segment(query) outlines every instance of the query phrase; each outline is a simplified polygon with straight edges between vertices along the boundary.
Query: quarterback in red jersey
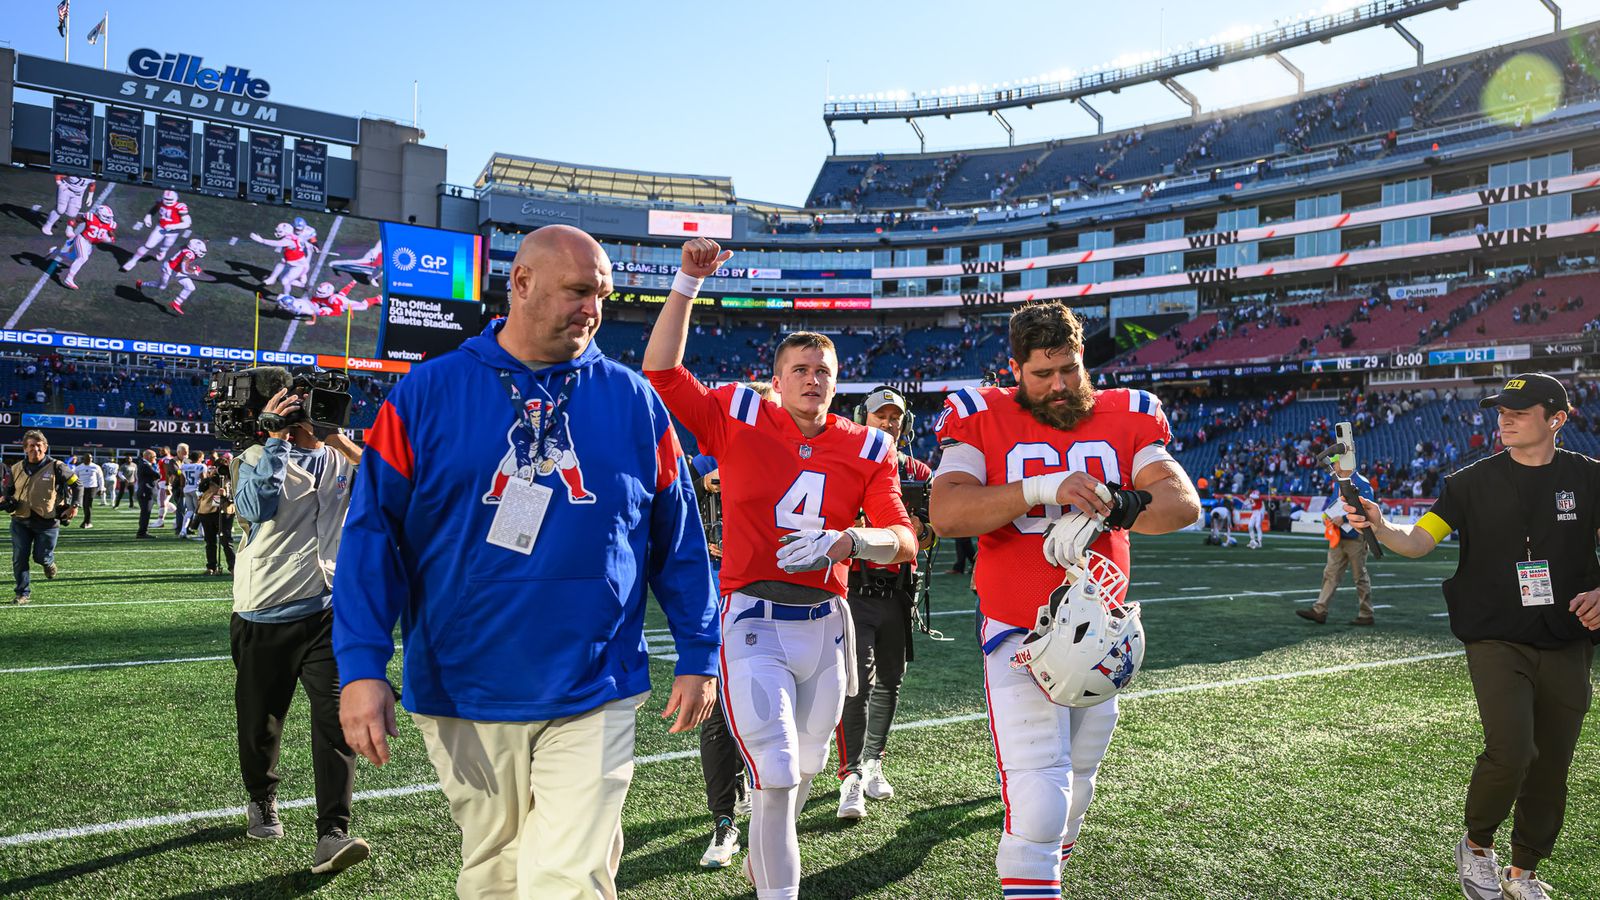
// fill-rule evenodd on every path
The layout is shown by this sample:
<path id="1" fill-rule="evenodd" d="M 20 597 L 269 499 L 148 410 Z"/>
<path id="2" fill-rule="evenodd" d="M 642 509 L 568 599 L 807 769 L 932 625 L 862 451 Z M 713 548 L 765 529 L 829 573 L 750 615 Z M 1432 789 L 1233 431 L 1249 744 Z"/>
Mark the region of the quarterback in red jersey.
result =
<path id="1" fill-rule="evenodd" d="M 795 816 L 826 761 L 829 742 L 856 677 L 845 581 L 851 558 L 897 564 L 912 559 L 916 545 L 901 497 L 893 440 L 884 432 L 829 413 L 839 364 L 832 342 L 824 335 L 802 332 L 789 335 L 775 349 L 773 387 L 780 402 L 767 401 L 742 383 L 709 390 L 682 366 L 690 307 L 702 281 L 732 257 L 713 241 L 699 237 L 684 245 L 681 269 L 651 335 L 643 360 L 644 371 L 672 414 L 694 434 L 702 452 L 718 458 L 724 518 L 720 589 L 723 596 L 722 704 L 728 727 L 746 760 L 753 792 L 747 870 L 760 900 L 791 900 L 798 896 L 800 873 Z M 862 510 L 874 527 L 853 525 Z"/>
<path id="2" fill-rule="evenodd" d="M 1071 855 L 1117 715 L 1115 696 L 1092 707 L 1056 706 L 1024 667 L 1011 663 L 1043 606 L 1068 575 L 1062 561 L 1116 567 L 1122 587 L 1104 599 L 1109 606 L 1123 603 L 1130 568 L 1128 530 L 1152 535 L 1178 530 L 1199 519 L 1199 499 L 1186 474 L 1165 450 L 1171 431 L 1157 399 L 1145 391 L 1094 391 L 1082 364 L 1082 324 L 1063 303 L 1049 302 L 1022 307 L 1010 320 L 1011 366 L 1019 386 L 969 389 L 950 394 L 936 428 L 944 452 L 930 492 L 930 517 L 940 536 L 980 536 L 975 579 L 979 600 L 986 698 L 1006 814 L 996 861 L 1003 895 L 1014 900 L 1060 897 L 1060 866 Z M 1080 534 L 1094 543 L 1064 551 L 1056 544 L 1062 534 Z M 1074 531 L 1085 520 L 1097 527 Z"/>

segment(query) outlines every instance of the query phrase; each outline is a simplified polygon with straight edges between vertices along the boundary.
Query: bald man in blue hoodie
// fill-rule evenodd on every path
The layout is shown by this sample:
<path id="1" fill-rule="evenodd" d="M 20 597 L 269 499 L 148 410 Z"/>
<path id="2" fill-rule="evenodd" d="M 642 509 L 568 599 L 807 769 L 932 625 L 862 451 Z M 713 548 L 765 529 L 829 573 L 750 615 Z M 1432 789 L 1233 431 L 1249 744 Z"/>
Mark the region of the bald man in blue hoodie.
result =
<path id="1" fill-rule="evenodd" d="M 473 898 L 613 897 L 623 838 L 620 812 L 632 774 L 636 710 L 649 698 L 649 660 L 642 632 L 647 586 L 666 614 L 678 658 L 664 718 L 677 714 L 672 733 L 696 728 L 713 707 L 720 636 L 715 587 L 690 478 L 666 408 L 640 375 L 605 357 L 592 340 L 612 286 L 610 261 L 598 243 L 578 229 L 553 224 L 524 240 L 510 274 L 510 314 L 447 355 L 417 367 L 392 390 L 371 431 L 346 525 L 333 599 L 335 652 L 342 681 L 341 718 L 350 747 L 379 766 L 388 760 L 387 736 L 395 736 L 394 695 L 386 679 L 398 620 L 404 645 L 404 704 L 422 733 L 463 838 L 458 895 Z"/>

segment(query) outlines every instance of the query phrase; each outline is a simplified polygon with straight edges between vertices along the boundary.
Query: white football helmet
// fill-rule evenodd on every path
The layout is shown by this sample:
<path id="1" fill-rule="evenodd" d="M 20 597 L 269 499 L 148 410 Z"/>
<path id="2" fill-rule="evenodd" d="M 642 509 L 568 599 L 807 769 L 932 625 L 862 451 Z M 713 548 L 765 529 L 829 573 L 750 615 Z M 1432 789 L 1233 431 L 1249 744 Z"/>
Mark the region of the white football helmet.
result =
<path id="1" fill-rule="evenodd" d="M 162 205 L 169 206 L 176 204 L 178 201 L 178 194 L 172 190 L 164 190 L 162 196 Z"/>
<path id="2" fill-rule="evenodd" d="M 186 247 L 198 257 L 204 257 L 207 252 L 207 246 L 205 242 L 198 238 L 189 240 Z"/>
<path id="3" fill-rule="evenodd" d="M 109 224 L 114 223 L 114 211 L 107 205 L 101 205 L 96 208 L 94 213 L 97 218 L 104 222 Z"/>
<path id="4" fill-rule="evenodd" d="M 317 285 L 315 289 L 315 296 L 319 298 L 326 298 L 331 296 L 334 292 L 334 286 L 329 282 L 322 282 Z"/>
<path id="5" fill-rule="evenodd" d="M 287 223 L 279 223 L 275 228 L 275 236 L 280 239 L 291 236 L 293 232 L 292 226 Z"/>
<path id="6" fill-rule="evenodd" d="M 1118 602 L 1126 594 L 1127 576 L 1111 559 L 1091 551 L 1086 565 L 1069 571 L 1069 581 L 1053 591 L 1046 605 L 1040 607 L 1034 627 L 1011 660 L 1011 666 L 1025 668 L 1050 700 L 1058 705 L 1081 708 L 1100 704 L 1126 688 L 1138 673 L 1145 654 L 1145 638 L 1139 604 Z"/>

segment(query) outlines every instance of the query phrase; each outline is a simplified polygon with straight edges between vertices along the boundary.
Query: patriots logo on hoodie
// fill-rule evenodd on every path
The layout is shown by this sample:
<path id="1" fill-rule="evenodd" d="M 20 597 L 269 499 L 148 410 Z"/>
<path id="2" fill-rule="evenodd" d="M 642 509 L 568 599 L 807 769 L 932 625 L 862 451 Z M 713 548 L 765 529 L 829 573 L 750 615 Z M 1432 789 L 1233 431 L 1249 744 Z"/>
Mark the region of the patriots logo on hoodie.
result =
<path id="1" fill-rule="evenodd" d="M 568 501 L 575 503 L 590 504 L 595 502 L 596 496 L 585 488 L 581 464 L 573 445 L 567 413 L 561 410 L 556 421 L 546 423 L 546 417 L 552 414 L 552 404 L 539 398 L 525 400 L 525 407 L 535 430 L 545 435 L 542 447 L 535 447 L 533 437 L 520 421 L 514 420 L 507 433 L 508 450 L 501 460 L 492 480 L 491 489 L 480 499 L 483 504 L 498 504 L 511 477 L 531 481 L 558 471 L 567 489 Z"/>

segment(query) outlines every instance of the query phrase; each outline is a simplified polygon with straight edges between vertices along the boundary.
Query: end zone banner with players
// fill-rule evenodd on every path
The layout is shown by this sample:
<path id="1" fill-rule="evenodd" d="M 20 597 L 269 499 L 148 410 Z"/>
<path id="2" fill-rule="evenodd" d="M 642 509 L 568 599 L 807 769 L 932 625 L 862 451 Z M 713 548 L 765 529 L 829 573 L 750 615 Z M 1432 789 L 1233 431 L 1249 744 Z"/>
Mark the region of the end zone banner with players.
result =
<path id="1" fill-rule="evenodd" d="M 230 198 L 237 197 L 239 186 L 239 129 L 214 123 L 205 123 L 202 140 L 202 159 L 200 188 L 203 192 Z"/>
<path id="2" fill-rule="evenodd" d="M 105 113 L 105 132 L 102 165 L 102 176 L 137 182 L 143 179 L 144 114 L 141 110 L 119 107 L 107 106 Z"/>
<path id="3" fill-rule="evenodd" d="M 153 181 L 160 186 L 184 190 L 192 189 L 193 176 L 192 157 L 193 134 L 192 123 L 189 119 L 162 115 L 157 117 L 153 169 Z"/>
<path id="4" fill-rule="evenodd" d="M 92 135 L 94 119 L 92 103 L 74 98 L 55 97 L 53 105 L 51 141 L 51 166 L 52 170 L 83 174 L 92 174 Z"/>
<path id="5" fill-rule="evenodd" d="M 479 299 L 482 277 L 482 236 L 386 222 L 381 226 L 381 240 L 384 251 L 384 303 L 378 343 L 380 359 L 418 363 L 454 349 L 479 330 L 483 311 Z"/>
<path id="6" fill-rule="evenodd" d="M 326 206 L 326 174 L 327 148 L 325 144 L 300 139 L 294 146 L 294 165 L 292 189 L 290 202 L 294 205 L 322 208 Z"/>
<path id="7" fill-rule="evenodd" d="M 276 203 L 281 200 L 283 193 L 283 168 L 284 140 L 282 135 L 271 133 L 251 132 L 249 143 L 249 162 L 247 186 L 247 199 L 254 201 Z"/>

